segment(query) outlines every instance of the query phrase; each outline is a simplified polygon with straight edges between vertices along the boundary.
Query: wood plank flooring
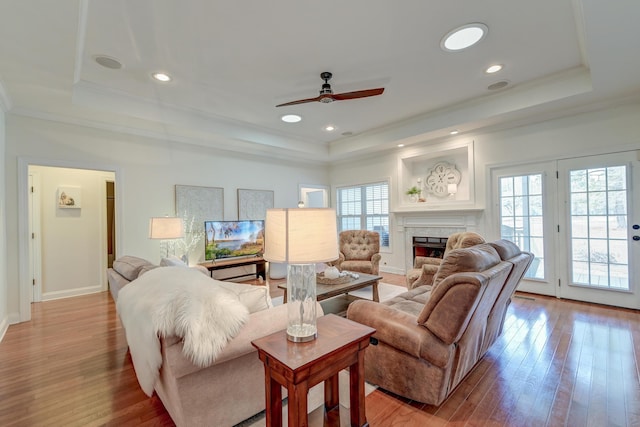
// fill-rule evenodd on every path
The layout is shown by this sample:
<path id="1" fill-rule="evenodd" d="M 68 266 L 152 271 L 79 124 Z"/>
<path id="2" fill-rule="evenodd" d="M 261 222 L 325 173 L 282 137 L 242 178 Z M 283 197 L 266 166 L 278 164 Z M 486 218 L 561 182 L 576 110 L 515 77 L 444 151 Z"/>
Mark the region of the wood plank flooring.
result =
<path id="1" fill-rule="evenodd" d="M 370 426 L 640 426 L 640 316 L 638 311 L 619 309 L 518 293 L 508 312 L 503 334 L 467 378 L 439 408 L 414 402 L 379 389 L 366 397 L 366 412 Z M 31 322 L 10 326 L 0 346 L 0 426 L 173 426 L 172 421 L 157 397 L 148 398 L 138 387 L 123 331 L 109 293 L 104 293 L 34 304 Z M 404 277 L 384 274 L 384 283 L 404 284 Z M 336 416 L 325 417 L 325 424 L 338 423 Z"/>

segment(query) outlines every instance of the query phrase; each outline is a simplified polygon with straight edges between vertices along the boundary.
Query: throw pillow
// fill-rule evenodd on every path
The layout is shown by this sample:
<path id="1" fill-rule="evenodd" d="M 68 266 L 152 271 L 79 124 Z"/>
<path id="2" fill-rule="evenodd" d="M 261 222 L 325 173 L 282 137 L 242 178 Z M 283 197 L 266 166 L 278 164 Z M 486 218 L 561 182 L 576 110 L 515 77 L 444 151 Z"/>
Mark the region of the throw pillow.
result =
<path id="1" fill-rule="evenodd" d="M 113 269 L 118 273 L 125 278 L 130 281 L 135 280 L 141 273 L 144 268 L 145 271 L 154 266 L 152 263 L 144 259 L 138 257 L 125 255 L 117 259 L 113 262 Z"/>
<path id="2" fill-rule="evenodd" d="M 268 286 L 264 285 L 252 285 L 240 283 L 220 281 L 212 278 L 216 285 L 229 291 L 236 295 L 242 304 L 247 307 L 250 313 L 264 310 L 273 307 L 269 292 Z"/>

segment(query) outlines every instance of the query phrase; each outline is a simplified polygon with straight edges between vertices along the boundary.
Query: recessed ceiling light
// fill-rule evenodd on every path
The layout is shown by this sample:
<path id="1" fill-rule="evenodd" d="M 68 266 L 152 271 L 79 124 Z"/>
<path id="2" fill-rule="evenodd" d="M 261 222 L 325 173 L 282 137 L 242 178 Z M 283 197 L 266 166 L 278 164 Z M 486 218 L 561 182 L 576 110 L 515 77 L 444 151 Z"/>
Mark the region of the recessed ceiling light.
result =
<path id="1" fill-rule="evenodd" d="M 459 130 L 455 129 L 457 130 L 453 130 L 449 132 L 451 136 L 452 135 L 455 135 L 459 133 Z"/>
<path id="2" fill-rule="evenodd" d="M 104 55 L 96 55 L 95 57 L 94 55 L 94 60 L 100 65 L 106 68 L 113 69 L 121 69 L 122 67 L 122 63 L 115 58 Z"/>
<path id="3" fill-rule="evenodd" d="M 497 72 L 503 69 L 503 65 L 499 64 L 495 64 L 490 66 L 485 70 L 485 73 L 490 74 L 496 73 Z"/>
<path id="4" fill-rule="evenodd" d="M 501 81 L 499 81 L 488 86 L 487 89 L 490 90 L 496 90 L 501 89 L 509 85 L 509 81 L 505 80 Z"/>
<path id="5" fill-rule="evenodd" d="M 162 82 L 168 82 L 172 80 L 171 76 L 165 73 L 161 72 L 155 72 L 157 73 L 153 73 L 152 76 L 155 80 Z"/>
<path id="6" fill-rule="evenodd" d="M 328 126 L 325 126 L 324 130 L 328 131 L 330 132 L 335 130 L 335 127 L 331 125 L 326 125 Z"/>
<path id="7" fill-rule="evenodd" d="M 401 148 L 404 147 L 404 144 L 400 143 L 402 144 L 397 144 L 397 147 Z"/>
<path id="8" fill-rule="evenodd" d="M 283 115 L 281 118 L 281 120 L 287 123 L 296 123 L 301 121 L 302 119 L 302 117 L 298 115 L 294 114 L 286 114 L 288 115 Z"/>
<path id="9" fill-rule="evenodd" d="M 477 43 L 483 39 L 488 32 L 488 28 L 485 24 L 479 23 L 471 23 L 457 28 L 451 31 L 444 36 L 441 42 L 441 48 L 446 51 L 451 52 L 458 51 L 469 47 Z"/>

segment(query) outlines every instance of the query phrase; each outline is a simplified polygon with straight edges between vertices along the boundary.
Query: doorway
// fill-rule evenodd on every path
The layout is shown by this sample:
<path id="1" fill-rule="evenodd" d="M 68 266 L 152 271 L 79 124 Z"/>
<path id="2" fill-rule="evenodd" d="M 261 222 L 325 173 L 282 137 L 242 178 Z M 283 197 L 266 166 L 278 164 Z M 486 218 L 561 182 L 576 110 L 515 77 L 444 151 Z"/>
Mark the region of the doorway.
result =
<path id="1" fill-rule="evenodd" d="M 314 208 L 325 208 L 330 206 L 329 193 L 329 187 L 321 185 L 315 185 L 301 184 L 299 187 L 299 200 L 300 202 L 299 207 Z"/>
<path id="2" fill-rule="evenodd" d="M 636 288 L 640 279 L 639 268 L 640 252 L 639 189 L 632 184 L 636 171 L 635 151 L 601 156 L 580 158 L 558 161 L 559 178 L 558 183 L 559 194 L 563 202 L 559 217 L 560 239 L 566 248 L 560 253 L 561 265 L 567 266 L 560 273 L 560 297 L 636 309 L 640 308 L 640 291 Z"/>
<path id="3" fill-rule="evenodd" d="M 496 194 L 494 202 L 500 237 L 513 241 L 522 249 L 534 253 L 535 259 L 518 288 L 522 291 L 550 295 L 563 298 L 636 309 L 640 308 L 640 291 L 637 286 L 640 279 L 640 263 L 631 261 L 640 259 L 640 189 L 631 183 L 638 181 L 638 156 L 635 150 L 517 166 L 493 169 L 491 182 Z"/>
<path id="4" fill-rule="evenodd" d="M 31 317 L 31 302 L 63 298 L 103 291 L 107 289 L 106 271 L 108 263 L 107 181 L 113 184 L 113 221 L 111 225 L 113 250 L 115 256 L 117 246 L 116 233 L 119 215 L 116 201 L 118 197 L 115 191 L 117 180 L 115 168 L 89 169 L 82 166 L 19 158 L 18 199 L 20 306 L 20 321 L 28 321 Z M 66 189 L 71 189 L 75 197 L 73 203 L 61 204 L 59 195 Z M 39 272 L 41 279 L 37 279 L 33 272 Z"/>

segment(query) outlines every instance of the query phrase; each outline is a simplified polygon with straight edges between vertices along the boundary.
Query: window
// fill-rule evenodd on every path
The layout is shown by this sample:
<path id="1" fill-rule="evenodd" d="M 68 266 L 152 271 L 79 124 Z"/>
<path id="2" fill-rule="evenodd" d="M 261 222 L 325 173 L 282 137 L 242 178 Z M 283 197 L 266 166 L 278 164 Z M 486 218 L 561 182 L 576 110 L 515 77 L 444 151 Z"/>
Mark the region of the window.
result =
<path id="1" fill-rule="evenodd" d="M 629 290 L 628 272 L 627 211 L 627 168 L 623 165 L 619 166 L 574 170 L 570 170 L 570 221 L 571 243 L 571 270 L 573 283 L 622 290 Z"/>
<path id="2" fill-rule="evenodd" d="M 544 279 L 544 242 L 543 219 L 543 195 L 542 174 L 529 174 L 531 175 L 509 176 L 501 177 L 499 181 L 500 215 L 500 230 L 501 238 L 512 241 L 523 250 L 534 253 L 535 258 L 525 277 L 540 279 Z"/>
<path id="3" fill-rule="evenodd" d="M 339 231 L 347 230 L 362 229 L 377 231 L 380 235 L 380 244 L 381 248 L 389 248 L 389 187 L 388 182 L 380 182 L 375 183 L 346 187 L 337 188 L 337 205 L 338 225 Z"/>

